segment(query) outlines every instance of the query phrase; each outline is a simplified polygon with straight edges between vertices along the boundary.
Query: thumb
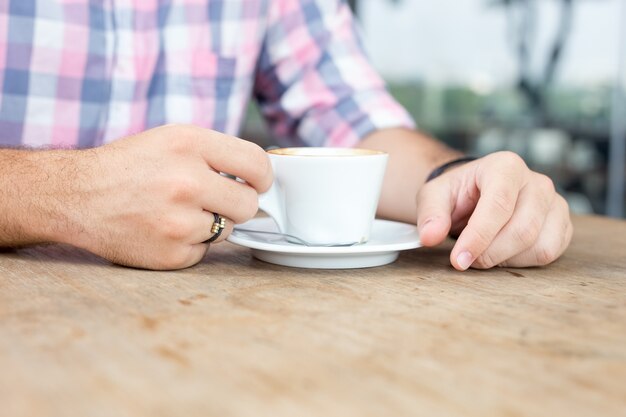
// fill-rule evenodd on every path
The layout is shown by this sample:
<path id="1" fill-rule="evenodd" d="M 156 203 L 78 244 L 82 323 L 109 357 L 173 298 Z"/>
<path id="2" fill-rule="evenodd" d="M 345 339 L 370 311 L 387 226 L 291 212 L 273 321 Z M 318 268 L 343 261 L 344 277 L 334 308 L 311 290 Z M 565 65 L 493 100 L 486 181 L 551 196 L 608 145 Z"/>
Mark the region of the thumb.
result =
<path id="1" fill-rule="evenodd" d="M 450 182 L 443 178 L 438 178 L 424 185 L 417 195 L 417 224 L 421 242 L 425 246 L 434 246 L 439 244 L 446 238 L 450 231 L 451 225 L 451 214 L 454 208 L 453 199 Z"/>

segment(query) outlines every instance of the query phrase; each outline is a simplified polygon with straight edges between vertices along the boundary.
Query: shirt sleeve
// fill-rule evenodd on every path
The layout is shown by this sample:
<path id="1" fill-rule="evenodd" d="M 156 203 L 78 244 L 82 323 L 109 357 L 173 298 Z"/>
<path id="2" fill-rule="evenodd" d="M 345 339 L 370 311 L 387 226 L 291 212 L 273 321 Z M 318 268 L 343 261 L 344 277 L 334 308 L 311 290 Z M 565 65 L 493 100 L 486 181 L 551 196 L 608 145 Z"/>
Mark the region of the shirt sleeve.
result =
<path id="1" fill-rule="evenodd" d="M 266 36 L 259 59 L 254 90 L 262 112 L 280 144 L 316 146 L 351 147 L 367 134 L 375 130 L 394 127 L 415 128 L 414 122 L 404 108 L 395 101 L 387 91 L 384 82 L 372 67 L 365 54 L 349 7 L 341 0 L 272 0 L 270 4 Z"/>

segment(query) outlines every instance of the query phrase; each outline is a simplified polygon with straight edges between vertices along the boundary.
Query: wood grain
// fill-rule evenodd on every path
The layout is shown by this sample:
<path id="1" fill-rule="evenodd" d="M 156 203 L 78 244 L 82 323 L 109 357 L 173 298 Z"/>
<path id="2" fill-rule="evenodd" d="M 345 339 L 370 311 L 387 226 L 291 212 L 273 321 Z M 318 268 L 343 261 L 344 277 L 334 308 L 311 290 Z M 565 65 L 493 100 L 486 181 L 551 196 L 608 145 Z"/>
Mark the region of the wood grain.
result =
<path id="1" fill-rule="evenodd" d="M 88 416 L 383 416 L 626 416 L 626 222 L 594 217 L 577 218 L 573 245 L 559 262 L 545 268 L 455 272 L 448 264 L 448 247 L 405 252 L 395 264 L 379 268 L 345 271 L 308 271 L 275 266 L 252 259 L 248 250 L 226 243 L 215 246 L 200 265 L 179 272 L 155 272 L 118 267 L 76 248 L 56 245 L 0 252 L 0 416 L 20 417 L 41 416 L 83 417 Z"/>

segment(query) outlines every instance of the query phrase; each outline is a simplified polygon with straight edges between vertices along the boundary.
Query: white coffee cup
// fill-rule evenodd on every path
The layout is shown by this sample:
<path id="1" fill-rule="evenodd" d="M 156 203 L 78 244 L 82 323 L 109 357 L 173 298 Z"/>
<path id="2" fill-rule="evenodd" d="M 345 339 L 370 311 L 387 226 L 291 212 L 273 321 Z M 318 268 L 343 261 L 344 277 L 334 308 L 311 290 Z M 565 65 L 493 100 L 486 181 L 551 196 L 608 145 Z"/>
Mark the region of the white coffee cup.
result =
<path id="1" fill-rule="evenodd" d="M 346 148 L 283 148 L 268 151 L 275 177 L 271 190 L 259 196 L 259 207 L 274 219 L 281 232 L 301 239 L 312 245 L 342 245 L 367 242 L 376 212 L 386 168 L 388 154 L 380 151 Z"/>

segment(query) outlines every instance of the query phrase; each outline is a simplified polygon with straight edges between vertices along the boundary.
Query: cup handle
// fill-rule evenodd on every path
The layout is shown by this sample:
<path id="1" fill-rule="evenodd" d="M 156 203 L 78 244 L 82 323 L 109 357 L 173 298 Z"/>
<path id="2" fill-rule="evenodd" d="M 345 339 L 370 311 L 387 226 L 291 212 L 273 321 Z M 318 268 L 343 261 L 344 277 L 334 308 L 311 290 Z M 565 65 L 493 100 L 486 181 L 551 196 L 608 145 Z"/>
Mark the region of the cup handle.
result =
<path id="1" fill-rule="evenodd" d="M 284 204 L 278 183 L 274 182 L 268 191 L 259 195 L 258 204 L 260 210 L 262 210 L 274 219 L 281 233 L 286 233 L 286 219 L 284 213 Z"/>

